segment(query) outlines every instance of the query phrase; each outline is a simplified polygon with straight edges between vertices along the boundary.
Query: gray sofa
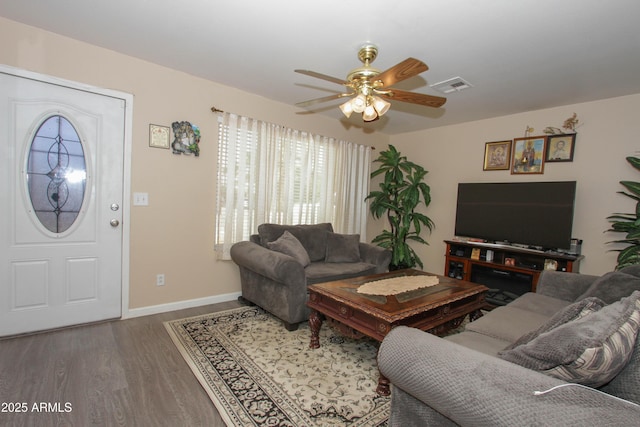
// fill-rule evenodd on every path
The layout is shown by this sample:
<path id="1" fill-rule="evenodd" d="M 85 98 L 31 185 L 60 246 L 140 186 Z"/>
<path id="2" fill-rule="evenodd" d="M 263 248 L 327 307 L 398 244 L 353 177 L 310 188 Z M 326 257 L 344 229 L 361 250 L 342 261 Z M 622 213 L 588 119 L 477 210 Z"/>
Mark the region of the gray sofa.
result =
<path id="1" fill-rule="evenodd" d="M 398 327 L 391 331 L 382 342 L 378 356 L 379 370 L 392 382 L 391 426 L 529 426 L 640 425 L 640 340 L 637 332 L 640 313 L 640 267 L 629 268 L 599 276 L 546 271 L 541 274 L 536 293 L 528 293 L 468 324 L 463 332 L 442 338 L 412 328 Z"/>
<path id="2" fill-rule="evenodd" d="M 242 298 L 263 308 L 282 320 L 287 330 L 296 330 L 298 323 L 308 320 L 309 310 L 306 304 L 308 298 L 307 285 L 378 273 L 387 271 L 391 256 L 390 251 L 371 244 L 360 242 L 360 236 L 356 234 L 349 235 L 334 233 L 331 223 L 310 225 L 287 225 L 263 224 L 258 227 L 258 235 L 251 235 L 251 240 L 234 244 L 231 249 L 232 260 L 238 265 L 240 272 Z"/>

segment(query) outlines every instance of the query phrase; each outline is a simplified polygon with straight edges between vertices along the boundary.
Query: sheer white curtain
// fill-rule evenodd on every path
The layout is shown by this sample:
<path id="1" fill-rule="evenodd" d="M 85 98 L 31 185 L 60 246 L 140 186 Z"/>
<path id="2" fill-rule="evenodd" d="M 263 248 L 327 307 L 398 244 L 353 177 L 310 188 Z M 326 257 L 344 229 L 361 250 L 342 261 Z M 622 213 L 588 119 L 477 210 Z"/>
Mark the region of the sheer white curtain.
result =
<path id="1" fill-rule="evenodd" d="M 223 259 L 229 259 L 229 250 L 233 243 L 248 239 L 260 223 L 303 224 L 331 222 L 337 233 L 360 234 L 362 240 L 366 240 L 366 221 L 368 212 L 365 200 L 368 193 L 371 158 L 371 147 L 300 131 L 225 112 L 219 119 L 219 138 L 217 174 L 216 251 Z"/>

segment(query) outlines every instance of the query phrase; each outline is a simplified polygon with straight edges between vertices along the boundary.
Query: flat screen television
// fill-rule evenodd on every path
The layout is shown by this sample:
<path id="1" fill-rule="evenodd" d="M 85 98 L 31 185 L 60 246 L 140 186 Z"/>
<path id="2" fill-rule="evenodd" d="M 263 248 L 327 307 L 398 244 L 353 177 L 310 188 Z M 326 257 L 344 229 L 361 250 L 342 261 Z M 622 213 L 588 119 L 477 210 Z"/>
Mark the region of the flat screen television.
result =
<path id="1" fill-rule="evenodd" d="M 571 244 L 576 181 L 558 181 L 554 182 L 481 183 L 459 183 L 458 190 L 455 229 L 456 236 L 481 239 L 493 243 L 519 244 L 546 250 L 568 249 Z"/>

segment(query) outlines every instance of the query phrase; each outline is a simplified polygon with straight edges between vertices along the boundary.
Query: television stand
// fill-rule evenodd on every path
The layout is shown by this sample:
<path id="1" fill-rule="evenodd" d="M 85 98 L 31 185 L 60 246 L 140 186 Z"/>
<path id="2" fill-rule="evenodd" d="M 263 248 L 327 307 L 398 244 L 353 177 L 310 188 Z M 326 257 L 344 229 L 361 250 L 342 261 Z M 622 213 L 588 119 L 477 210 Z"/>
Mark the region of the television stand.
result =
<path id="1" fill-rule="evenodd" d="M 496 301 L 488 301 L 494 306 L 503 305 L 509 302 L 509 297 L 518 296 L 528 292 L 535 292 L 540 273 L 545 269 L 578 273 L 580 261 L 585 257 L 581 255 L 572 255 L 556 252 L 546 252 L 541 250 L 498 244 L 467 241 L 445 240 L 446 245 L 445 262 L 445 276 L 467 281 L 481 283 L 497 294 Z"/>

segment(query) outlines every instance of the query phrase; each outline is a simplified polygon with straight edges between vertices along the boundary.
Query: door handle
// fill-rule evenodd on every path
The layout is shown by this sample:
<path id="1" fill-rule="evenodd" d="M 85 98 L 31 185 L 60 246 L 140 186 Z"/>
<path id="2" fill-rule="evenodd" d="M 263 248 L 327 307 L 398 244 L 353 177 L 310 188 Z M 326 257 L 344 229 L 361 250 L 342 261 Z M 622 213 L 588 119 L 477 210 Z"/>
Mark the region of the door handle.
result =
<path id="1" fill-rule="evenodd" d="M 110 221 L 110 225 L 113 227 L 118 227 L 119 225 L 119 221 L 117 219 L 113 219 Z"/>

